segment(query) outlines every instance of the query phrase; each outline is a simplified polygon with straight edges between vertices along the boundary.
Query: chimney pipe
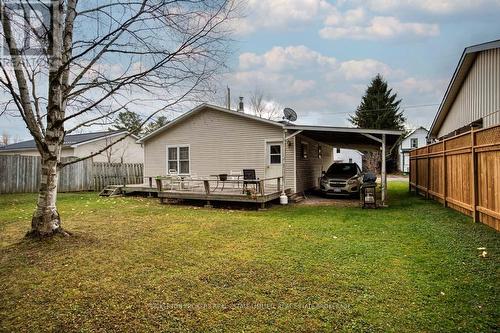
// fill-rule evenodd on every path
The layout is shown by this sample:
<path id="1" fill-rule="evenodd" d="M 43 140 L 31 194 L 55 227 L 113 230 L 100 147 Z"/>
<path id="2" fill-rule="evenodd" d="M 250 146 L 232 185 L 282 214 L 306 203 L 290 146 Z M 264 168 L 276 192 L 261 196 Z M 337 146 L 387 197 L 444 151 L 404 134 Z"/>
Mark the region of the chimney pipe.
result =
<path id="1" fill-rule="evenodd" d="M 243 97 L 240 96 L 239 99 L 239 103 L 237 111 L 242 112 L 244 112 L 244 108 Z"/>
<path id="2" fill-rule="evenodd" d="M 230 99 L 230 89 L 228 85 L 227 88 L 227 108 L 229 111 L 231 106 Z"/>

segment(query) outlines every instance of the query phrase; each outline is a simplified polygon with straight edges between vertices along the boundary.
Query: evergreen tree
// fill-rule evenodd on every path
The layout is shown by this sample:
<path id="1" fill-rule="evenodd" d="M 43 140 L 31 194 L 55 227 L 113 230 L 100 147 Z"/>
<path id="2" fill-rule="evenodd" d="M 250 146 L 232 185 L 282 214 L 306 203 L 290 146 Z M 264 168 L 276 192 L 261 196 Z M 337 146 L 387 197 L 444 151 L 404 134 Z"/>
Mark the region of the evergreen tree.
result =
<path id="1" fill-rule="evenodd" d="M 148 134 L 160 128 L 169 123 L 169 122 L 165 116 L 159 116 L 158 118 L 150 123 L 149 123 L 144 132 L 146 132 L 143 134 Z"/>
<path id="2" fill-rule="evenodd" d="M 114 128 L 120 130 L 126 130 L 136 135 L 142 134 L 142 130 L 141 125 L 143 121 L 141 116 L 135 112 L 129 111 L 123 111 L 118 114 L 115 125 L 113 125 Z"/>
<path id="3" fill-rule="evenodd" d="M 379 73 L 371 81 L 354 115 L 349 117 L 349 121 L 354 125 L 360 128 L 387 129 L 404 130 L 404 124 L 405 118 L 400 110 L 401 99 L 397 99 L 397 93 L 393 93 L 388 87 L 387 83 Z"/>

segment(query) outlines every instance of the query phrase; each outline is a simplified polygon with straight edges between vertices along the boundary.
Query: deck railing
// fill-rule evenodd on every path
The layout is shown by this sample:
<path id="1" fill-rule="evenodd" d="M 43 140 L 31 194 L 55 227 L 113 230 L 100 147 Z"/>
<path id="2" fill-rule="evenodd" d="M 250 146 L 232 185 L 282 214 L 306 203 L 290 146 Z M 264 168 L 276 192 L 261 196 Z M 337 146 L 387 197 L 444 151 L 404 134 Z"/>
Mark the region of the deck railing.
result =
<path id="1" fill-rule="evenodd" d="M 282 177 L 278 177 L 262 178 L 253 180 L 233 179 L 222 180 L 217 178 L 201 177 L 163 176 L 165 177 L 155 177 L 156 188 L 160 191 L 190 192 L 201 192 L 207 195 L 215 193 L 229 193 L 234 194 L 241 193 L 242 195 L 263 196 L 271 191 L 274 192 L 280 192 L 282 189 Z M 147 177 L 150 185 L 152 181 L 151 177 Z"/>

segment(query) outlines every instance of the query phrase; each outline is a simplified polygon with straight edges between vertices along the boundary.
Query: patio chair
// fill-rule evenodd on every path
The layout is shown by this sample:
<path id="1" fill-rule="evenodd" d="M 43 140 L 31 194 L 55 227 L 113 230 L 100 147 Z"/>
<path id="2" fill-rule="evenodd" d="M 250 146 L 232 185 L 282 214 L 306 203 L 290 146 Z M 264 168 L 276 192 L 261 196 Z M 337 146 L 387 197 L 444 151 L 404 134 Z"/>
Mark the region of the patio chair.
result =
<path id="1" fill-rule="evenodd" d="M 248 189 L 248 185 L 255 185 L 256 192 L 257 191 L 259 190 L 259 181 L 257 177 L 256 178 L 256 173 L 255 169 L 243 169 L 243 194 Z"/>
<path id="2" fill-rule="evenodd" d="M 236 171 L 230 170 L 229 177 L 229 179 L 237 182 L 232 182 L 232 184 L 231 184 L 233 189 L 235 188 L 239 188 L 240 186 L 239 180 L 240 180 L 241 173 L 238 171 Z"/>

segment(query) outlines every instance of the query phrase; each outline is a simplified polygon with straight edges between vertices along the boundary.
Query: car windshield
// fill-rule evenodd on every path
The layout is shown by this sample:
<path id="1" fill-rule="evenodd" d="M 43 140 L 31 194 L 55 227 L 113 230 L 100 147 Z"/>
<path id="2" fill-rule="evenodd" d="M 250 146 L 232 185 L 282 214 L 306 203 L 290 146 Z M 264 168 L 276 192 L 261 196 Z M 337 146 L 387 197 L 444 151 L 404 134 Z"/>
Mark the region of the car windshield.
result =
<path id="1" fill-rule="evenodd" d="M 327 177 L 351 177 L 357 174 L 357 171 L 356 164 L 337 163 L 331 165 L 326 173 Z"/>

